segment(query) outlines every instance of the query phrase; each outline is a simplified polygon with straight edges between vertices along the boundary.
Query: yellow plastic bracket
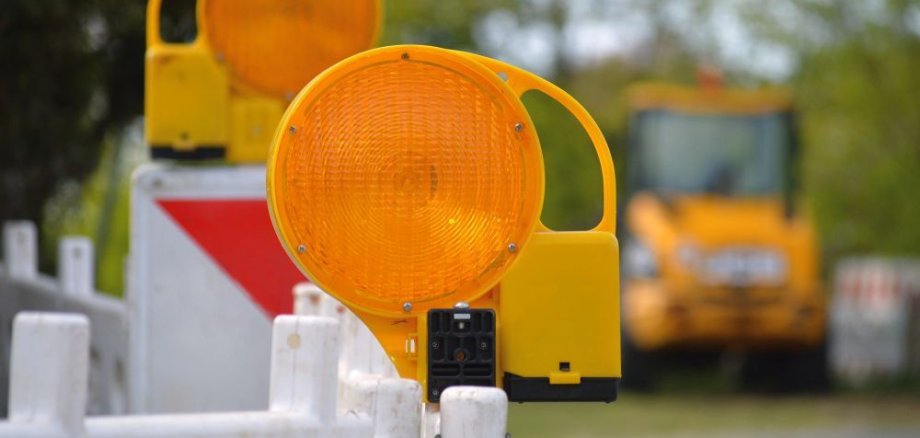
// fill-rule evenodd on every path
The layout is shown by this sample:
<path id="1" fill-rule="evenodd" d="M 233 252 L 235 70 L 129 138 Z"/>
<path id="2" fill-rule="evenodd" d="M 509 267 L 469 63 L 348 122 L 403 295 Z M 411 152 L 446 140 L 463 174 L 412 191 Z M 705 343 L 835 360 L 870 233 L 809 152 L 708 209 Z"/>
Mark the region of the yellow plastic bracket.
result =
<path id="1" fill-rule="evenodd" d="M 601 220 L 592 230 L 615 233 L 616 221 L 616 195 L 615 172 L 611 154 L 604 136 L 596 122 L 582 105 L 566 92 L 554 84 L 530 72 L 498 60 L 466 52 L 457 52 L 484 65 L 501 77 L 506 78 L 506 83 L 519 98 L 528 91 L 533 90 L 542 92 L 558 102 L 570 112 L 579 122 L 585 130 L 591 140 L 597 154 L 602 173 L 603 201 L 603 214 Z M 549 231 L 548 227 L 540 223 L 542 231 Z"/>
<path id="2" fill-rule="evenodd" d="M 616 179 L 611 153 L 599 127 L 583 106 L 561 88 L 531 73 L 503 62 L 477 55 L 465 53 L 463 55 L 480 62 L 505 80 L 510 89 L 519 97 L 531 90 L 540 91 L 561 104 L 577 119 L 591 139 L 602 171 L 603 211 L 601 220 L 593 229 L 586 231 L 556 232 L 541 223 L 528 246 L 500 283 L 499 304 L 503 329 L 499 335 L 501 344 L 500 357 L 504 372 L 527 378 L 547 379 L 550 385 L 576 385 L 582 383 L 582 378 L 620 378 L 619 293 L 619 247 L 615 237 L 616 219 Z"/>
<path id="3" fill-rule="evenodd" d="M 192 43 L 167 43 L 160 36 L 160 14 L 161 0 L 150 0 L 147 11 L 147 51 L 145 63 L 145 91 L 146 141 L 150 146 L 189 151 L 201 146 L 216 147 L 225 147 L 231 134 L 228 124 L 230 95 L 229 90 L 229 75 L 225 68 L 215 61 L 201 33 Z"/>

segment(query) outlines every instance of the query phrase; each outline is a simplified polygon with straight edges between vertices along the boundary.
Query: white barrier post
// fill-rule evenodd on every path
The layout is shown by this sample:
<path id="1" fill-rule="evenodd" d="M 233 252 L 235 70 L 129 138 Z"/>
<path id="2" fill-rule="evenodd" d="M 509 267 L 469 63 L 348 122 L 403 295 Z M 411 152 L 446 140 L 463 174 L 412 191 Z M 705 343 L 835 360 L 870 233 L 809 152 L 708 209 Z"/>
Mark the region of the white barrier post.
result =
<path id="1" fill-rule="evenodd" d="M 61 289 L 65 294 L 88 296 L 93 294 L 95 282 L 94 275 L 94 258 L 93 243 L 88 237 L 78 236 L 63 237 L 59 242 L 58 257 L 58 278 Z"/>
<path id="2" fill-rule="evenodd" d="M 37 240 L 37 233 L 35 224 L 29 221 L 10 221 L 3 224 L 3 255 L 9 277 L 20 280 L 31 280 L 37 276 L 38 257 Z"/>
<path id="3" fill-rule="evenodd" d="M 87 396 L 89 325 L 86 317 L 66 314 L 22 313 L 16 319 L 14 338 L 10 422 L 0 422 L 0 438 L 84 436 L 90 438 L 174 438 L 190 436 L 205 438 L 222 438 L 234 436 L 255 436 L 285 438 L 329 437 L 348 438 L 417 438 L 419 434 L 421 388 L 417 382 L 403 379 L 376 378 L 354 379 L 340 408 L 336 407 L 338 327 L 332 318 L 285 316 L 276 317 L 273 334 L 269 411 L 133 416 L 108 416 L 84 418 Z"/>
<path id="4" fill-rule="evenodd" d="M 343 351 L 342 358 L 344 369 L 343 373 L 346 377 L 353 374 L 364 374 L 395 378 L 399 377 L 395 367 L 377 339 L 365 324 L 355 315 L 346 309 L 341 321 L 343 332 Z"/>
<path id="5" fill-rule="evenodd" d="M 1 432 L 7 432 L 9 436 L 76 436 L 83 434 L 83 420 L 87 397 L 88 355 L 89 345 L 89 322 L 83 315 L 24 312 L 15 317 L 11 359 L 9 414 L 9 427 Z"/>
<path id="6" fill-rule="evenodd" d="M 353 375 L 372 375 L 378 377 L 391 377 L 398 378 L 398 373 L 380 344 L 364 323 L 346 307 L 331 296 L 327 294 L 314 284 L 307 282 L 296 284 L 293 289 L 294 303 L 294 314 L 299 315 L 314 315 L 330 317 L 337 319 L 340 325 L 340 340 L 341 344 L 339 360 L 339 374 L 342 379 L 348 379 Z"/>
<path id="7" fill-rule="evenodd" d="M 284 438 L 305 437 L 335 437 L 419 438 L 421 387 L 416 381 L 401 379 L 368 377 L 349 379 L 338 413 L 336 407 L 338 325 L 332 318 L 281 316 L 276 319 L 273 331 L 270 406 L 267 412 L 208 413 L 171 415 L 84 417 L 87 396 L 89 321 L 80 315 L 23 312 L 17 316 L 13 341 L 9 422 L 0 422 L 0 437 L 20 438 L 29 437 L 151 438 L 258 436 Z M 482 387 L 451 387 L 443 393 L 441 399 L 441 437 L 446 438 L 502 438 L 506 429 L 507 398 L 501 389 Z"/>
<path id="8" fill-rule="evenodd" d="M 342 402 L 346 408 L 358 411 L 370 415 L 374 422 L 375 438 L 418 438 L 420 434 L 420 415 L 421 386 L 414 380 L 394 378 L 367 377 L 350 379 L 346 382 Z"/>
<path id="9" fill-rule="evenodd" d="M 340 321 L 347 309 L 334 298 L 327 294 L 320 288 L 313 283 L 305 282 L 296 284 L 293 288 L 294 302 L 294 314 L 308 316 L 320 316 L 333 318 Z"/>
<path id="10" fill-rule="evenodd" d="M 440 397 L 441 425 L 441 438 L 464 438 L 468 437 L 487 438 L 505 438 L 506 430 L 508 402 L 506 394 L 501 389 L 489 387 L 454 386 L 446 389 Z"/>
<path id="11" fill-rule="evenodd" d="M 422 438 L 432 438 L 437 436 L 441 428 L 440 421 L 441 420 L 440 413 L 440 407 L 439 403 L 423 403 L 422 412 L 421 424 Z"/>
<path id="12" fill-rule="evenodd" d="M 189 413 L 185 414 L 91 418 L 87 420 L 87 436 L 94 438 L 129 438 L 151 437 L 174 438 L 190 436 L 213 438 L 248 436 L 287 438 L 318 438 L 322 437 L 367 438 L 372 437 L 372 422 L 362 413 L 351 411 L 336 415 L 336 397 L 337 323 L 330 318 L 283 315 L 275 318 L 272 342 L 269 410 L 260 412 L 212 413 Z"/>
<path id="13" fill-rule="evenodd" d="M 271 371 L 269 389 L 270 411 L 289 411 L 317 413 L 320 423 L 335 421 L 336 413 L 337 372 L 338 352 L 338 324 L 334 319 L 319 317 L 302 317 L 283 315 L 277 317 L 274 322 L 272 344 Z"/>
<path id="14" fill-rule="evenodd" d="M 295 285 L 293 289 L 294 301 L 294 314 L 305 316 L 316 316 L 320 315 L 320 306 L 324 293 L 319 287 L 312 283 L 307 282 L 303 282 Z"/>
<path id="15" fill-rule="evenodd" d="M 363 322 L 342 304 L 311 283 L 300 283 L 294 287 L 295 313 L 321 316 L 336 319 L 339 324 L 339 342 L 341 346 L 338 358 L 340 408 L 367 414 L 373 419 L 375 438 L 418 438 L 420 433 L 421 401 L 421 386 L 413 380 L 399 378 L 391 362 L 376 339 Z"/>

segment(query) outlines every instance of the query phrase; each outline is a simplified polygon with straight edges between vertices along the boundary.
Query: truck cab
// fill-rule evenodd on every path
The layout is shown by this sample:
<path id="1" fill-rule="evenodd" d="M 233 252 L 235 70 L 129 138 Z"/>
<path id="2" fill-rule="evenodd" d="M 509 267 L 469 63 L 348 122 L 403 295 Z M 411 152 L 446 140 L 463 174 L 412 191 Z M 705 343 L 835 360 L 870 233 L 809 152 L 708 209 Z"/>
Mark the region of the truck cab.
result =
<path id="1" fill-rule="evenodd" d="M 826 305 L 819 278 L 819 252 L 810 220 L 794 203 L 793 165 L 797 147 L 793 101 L 788 90 L 734 90 L 715 85 L 692 87 L 655 83 L 634 85 L 629 92 L 630 113 L 627 179 L 629 194 L 624 216 L 623 289 L 624 377 L 647 387 L 650 378 L 649 354 L 672 349 L 789 353 L 812 361 L 809 379 L 823 372 L 823 365 L 815 354 L 801 354 L 821 349 L 825 339 Z"/>

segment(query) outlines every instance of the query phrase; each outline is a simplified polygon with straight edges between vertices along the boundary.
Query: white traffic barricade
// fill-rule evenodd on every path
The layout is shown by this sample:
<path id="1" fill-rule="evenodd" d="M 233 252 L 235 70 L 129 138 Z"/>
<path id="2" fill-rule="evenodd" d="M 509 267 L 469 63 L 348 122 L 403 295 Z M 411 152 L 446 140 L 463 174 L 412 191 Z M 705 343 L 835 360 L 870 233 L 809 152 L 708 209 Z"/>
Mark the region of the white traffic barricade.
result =
<path id="1" fill-rule="evenodd" d="M 6 436 L 75 436 L 83 431 L 82 421 L 86 409 L 89 363 L 89 324 L 85 316 L 72 314 L 21 313 L 15 318 L 10 369 L 9 421 L 12 426 Z"/>
<path id="2" fill-rule="evenodd" d="M 507 418 L 507 396 L 501 389 L 488 387 L 453 387 L 444 392 L 440 404 L 423 404 L 420 392 L 408 400 L 402 398 L 394 399 L 389 397 L 404 397 L 411 391 L 381 391 L 381 388 L 410 385 L 419 391 L 421 386 L 412 380 L 399 379 L 395 368 L 380 344 L 364 323 L 345 306 L 313 284 L 304 282 L 294 287 L 294 308 L 305 315 L 318 315 L 336 318 L 340 322 L 342 348 L 339 359 L 339 395 L 347 405 L 374 417 L 376 430 L 394 431 L 389 436 L 418 436 L 426 438 L 473 437 L 494 437 L 505 438 Z"/>
<path id="3" fill-rule="evenodd" d="M 340 376 L 346 378 L 353 375 L 358 376 L 366 375 L 380 377 L 397 377 L 398 373 L 381 345 L 373 334 L 361 320 L 345 306 L 313 284 L 307 282 L 296 285 L 293 290 L 295 315 L 318 315 L 336 318 L 340 324 L 342 344 L 339 362 L 339 368 Z"/>
<path id="4" fill-rule="evenodd" d="M 314 316 L 282 316 L 275 319 L 271 350 L 270 393 L 268 409 L 263 411 L 85 417 L 87 378 L 89 370 L 89 321 L 82 315 L 27 312 L 18 315 L 15 322 L 11 371 L 12 382 L 8 422 L 0 422 L 0 438 L 41 437 L 163 437 L 329 437 L 415 438 L 421 435 L 420 405 L 421 387 L 416 381 L 393 378 L 365 378 L 349 386 L 340 404 L 337 397 L 338 324 L 334 318 Z M 507 399 L 501 389 L 480 387 L 453 387 L 444 392 L 441 405 L 443 420 L 440 434 L 445 438 L 500 438 L 505 436 Z"/>
<path id="5" fill-rule="evenodd" d="M 876 377 L 893 377 L 909 373 L 920 373 L 920 260 L 872 258 L 850 258 L 839 263 L 835 271 L 834 288 L 830 311 L 830 342 L 829 357 L 831 367 L 835 374 L 853 384 L 859 384 Z"/>
<path id="6" fill-rule="evenodd" d="M 140 167 L 134 175 L 131 205 L 131 247 L 126 295 L 131 313 L 130 367 L 129 376 L 132 413 L 151 413 L 258 409 L 268 401 L 268 364 L 272 317 L 292 311 L 291 288 L 305 279 L 281 247 L 271 223 L 265 199 L 265 166 L 197 167 L 149 164 Z"/>
<path id="7" fill-rule="evenodd" d="M 472 387 L 456 386 L 447 388 L 441 395 L 440 434 L 442 438 L 474 437 L 489 438 L 506 438 L 507 411 L 507 396 L 501 389 L 489 387 Z"/>
<path id="8" fill-rule="evenodd" d="M 21 311 L 50 311 L 80 313 L 92 321 L 92 336 L 90 344 L 89 375 L 89 397 L 86 408 L 91 415 L 126 413 L 128 393 L 125 378 L 127 367 L 127 311 L 122 301 L 95 291 L 94 280 L 93 246 L 87 237 L 71 236 L 62 238 L 58 245 L 58 274 L 56 278 L 37 272 L 37 245 L 35 224 L 19 221 L 4 224 L 4 243 L 3 264 L 0 268 L 0 410 L 5 411 L 7 406 L 11 329 L 15 315 Z"/>

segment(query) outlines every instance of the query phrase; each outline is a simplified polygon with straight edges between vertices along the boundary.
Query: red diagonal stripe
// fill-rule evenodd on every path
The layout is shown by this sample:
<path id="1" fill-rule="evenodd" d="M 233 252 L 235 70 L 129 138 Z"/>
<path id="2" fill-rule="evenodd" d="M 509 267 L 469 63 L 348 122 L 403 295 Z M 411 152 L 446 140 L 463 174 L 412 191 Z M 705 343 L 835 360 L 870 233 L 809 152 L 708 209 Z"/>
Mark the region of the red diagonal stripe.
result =
<path id="1" fill-rule="evenodd" d="M 292 286 L 306 280 L 284 251 L 273 229 L 265 200 L 159 200 L 158 204 L 225 272 L 239 284 L 262 309 L 272 317 L 292 312 Z"/>

